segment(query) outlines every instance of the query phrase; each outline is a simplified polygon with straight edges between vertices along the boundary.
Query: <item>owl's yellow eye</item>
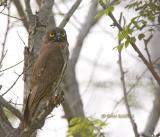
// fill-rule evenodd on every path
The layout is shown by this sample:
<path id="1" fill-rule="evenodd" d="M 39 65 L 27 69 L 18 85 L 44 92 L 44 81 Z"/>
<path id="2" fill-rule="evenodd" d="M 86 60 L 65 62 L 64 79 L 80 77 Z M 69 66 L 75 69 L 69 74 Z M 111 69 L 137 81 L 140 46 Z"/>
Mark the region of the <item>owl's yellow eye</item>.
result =
<path id="1" fill-rule="evenodd" d="M 61 33 L 61 36 L 64 37 L 65 37 L 65 33 Z"/>
<path id="2" fill-rule="evenodd" d="M 54 33 L 50 33 L 49 35 L 50 37 L 54 37 L 56 35 Z"/>

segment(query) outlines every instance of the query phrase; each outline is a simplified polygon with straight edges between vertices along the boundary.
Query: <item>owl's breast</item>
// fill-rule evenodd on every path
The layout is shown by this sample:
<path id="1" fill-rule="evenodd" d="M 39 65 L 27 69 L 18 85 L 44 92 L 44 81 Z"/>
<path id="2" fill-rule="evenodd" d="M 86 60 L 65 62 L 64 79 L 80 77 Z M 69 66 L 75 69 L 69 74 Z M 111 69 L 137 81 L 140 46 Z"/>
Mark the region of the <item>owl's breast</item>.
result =
<path id="1" fill-rule="evenodd" d="M 40 83 L 44 85 L 49 84 L 53 83 L 52 82 L 57 80 L 59 76 L 64 70 L 65 67 L 66 69 L 66 66 L 68 58 L 69 52 L 68 53 L 68 48 L 63 48 L 59 46 L 45 46 L 42 51 L 42 48 L 41 51 L 37 60 L 35 64 L 33 69 L 32 82 L 32 87 L 36 84 L 40 84 Z"/>

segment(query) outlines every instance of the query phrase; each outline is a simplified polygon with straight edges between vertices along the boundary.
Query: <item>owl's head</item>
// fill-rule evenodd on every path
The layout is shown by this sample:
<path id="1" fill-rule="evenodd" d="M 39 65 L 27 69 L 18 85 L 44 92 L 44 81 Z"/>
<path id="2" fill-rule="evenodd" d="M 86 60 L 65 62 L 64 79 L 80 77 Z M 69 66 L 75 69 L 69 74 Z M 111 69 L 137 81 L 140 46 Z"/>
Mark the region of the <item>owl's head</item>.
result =
<path id="1" fill-rule="evenodd" d="M 57 27 L 55 28 L 50 31 L 48 31 L 45 37 L 44 41 L 47 42 L 66 42 L 67 41 L 67 37 L 66 32 L 63 28 L 59 28 Z"/>

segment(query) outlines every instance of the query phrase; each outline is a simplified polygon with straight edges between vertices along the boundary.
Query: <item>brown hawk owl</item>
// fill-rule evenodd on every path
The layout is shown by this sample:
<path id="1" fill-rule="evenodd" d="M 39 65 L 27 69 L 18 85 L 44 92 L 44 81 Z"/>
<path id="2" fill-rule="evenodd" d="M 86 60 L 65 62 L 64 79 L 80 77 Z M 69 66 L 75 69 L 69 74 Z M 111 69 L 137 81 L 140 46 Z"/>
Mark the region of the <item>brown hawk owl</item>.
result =
<path id="1" fill-rule="evenodd" d="M 69 54 L 68 47 L 67 36 L 65 30 L 61 28 L 54 28 L 54 29 L 48 32 L 47 33 L 44 39 L 44 44 L 41 48 L 37 60 L 34 65 L 32 74 L 31 85 L 31 90 L 29 95 L 27 101 L 24 113 L 24 121 L 25 127 L 30 123 L 31 119 L 36 111 L 37 107 L 41 101 L 43 99 L 48 96 L 52 96 L 54 94 L 53 91 L 57 91 L 56 90 L 60 83 L 64 72 L 66 67 Z"/>

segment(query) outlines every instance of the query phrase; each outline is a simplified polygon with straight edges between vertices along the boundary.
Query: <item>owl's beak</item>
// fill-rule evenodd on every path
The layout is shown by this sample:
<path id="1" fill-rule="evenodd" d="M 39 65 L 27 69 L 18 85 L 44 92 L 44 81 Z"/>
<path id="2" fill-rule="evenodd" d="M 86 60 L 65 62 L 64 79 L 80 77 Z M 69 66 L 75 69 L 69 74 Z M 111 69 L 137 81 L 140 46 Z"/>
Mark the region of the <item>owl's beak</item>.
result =
<path id="1" fill-rule="evenodd" d="M 59 36 L 57 36 L 57 40 L 60 41 L 61 39 L 61 37 Z"/>
<path id="2" fill-rule="evenodd" d="M 60 41 L 61 39 L 60 33 L 58 33 L 57 36 L 57 40 Z"/>

